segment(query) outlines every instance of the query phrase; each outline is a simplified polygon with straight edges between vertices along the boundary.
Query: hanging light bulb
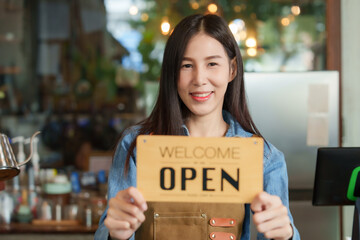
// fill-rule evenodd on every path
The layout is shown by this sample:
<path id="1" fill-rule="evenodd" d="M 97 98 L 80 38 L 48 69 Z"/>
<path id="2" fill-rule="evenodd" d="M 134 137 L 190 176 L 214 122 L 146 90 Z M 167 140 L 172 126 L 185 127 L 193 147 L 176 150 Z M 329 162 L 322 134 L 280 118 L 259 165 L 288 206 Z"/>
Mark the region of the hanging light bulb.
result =
<path id="1" fill-rule="evenodd" d="M 165 17 L 161 24 L 161 30 L 163 35 L 167 35 L 169 33 L 171 25 L 170 24 L 166 18 Z"/>
<path id="2" fill-rule="evenodd" d="M 281 24 L 284 26 L 288 26 L 290 23 L 290 19 L 287 17 L 285 17 L 281 19 Z"/>
<path id="3" fill-rule="evenodd" d="M 207 8 L 210 13 L 216 13 L 218 9 L 217 5 L 213 3 L 209 4 Z"/>
<path id="4" fill-rule="evenodd" d="M 192 8 L 196 10 L 197 9 L 200 7 L 199 3 L 195 0 L 190 0 L 189 2 Z"/>
<path id="5" fill-rule="evenodd" d="M 301 11 L 299 6 L 295 5 L 291 7 L 291 12 L 294 13 L 292 14 L 296 16 L 300 15 Z"/>
<path id="6" fill-rule="evenodd" d="M 245 42 L 246 47 L 251 48 L 255 48 L 257 46 L 257 42 L 255 38 L 251 37 L 249 37 Z"/>
<path id="7" fill-rule="evenodd" d="M 129 9 L 129 14 L 132 15 L 136 15 L 138 12 L 138 7 L 136 5 L 132 5 Z"/>
<path id="8" fill-rule="evenodd" d="M 257 54 L 257 49 L 255 48 L 248 48 L 247 50 L 247 54 L 251 57 L 255 57 Z"/>
<path id="9" fill-rule="evenodd" d="M 192 4 L 191 2 L 191 7 L 196 10 L 197 9 L 199 9 L 199 3 L 195 2 L 193 2 Z"/>

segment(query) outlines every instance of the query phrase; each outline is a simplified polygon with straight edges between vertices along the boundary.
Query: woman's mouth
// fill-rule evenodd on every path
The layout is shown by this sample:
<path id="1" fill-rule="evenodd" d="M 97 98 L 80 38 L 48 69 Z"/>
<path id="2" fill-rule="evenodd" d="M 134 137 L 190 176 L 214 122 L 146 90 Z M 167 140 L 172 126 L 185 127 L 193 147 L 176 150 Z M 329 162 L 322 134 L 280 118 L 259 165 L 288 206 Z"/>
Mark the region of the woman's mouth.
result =
<path id="1" fill-rule="evenodd" d="M 213 91 L 209 91 L 211 92 L 194 92 L 190 93 L 191 96 L 194 100 L 199 101 L 204 101 L 208 100 L 213 93 Z"/>

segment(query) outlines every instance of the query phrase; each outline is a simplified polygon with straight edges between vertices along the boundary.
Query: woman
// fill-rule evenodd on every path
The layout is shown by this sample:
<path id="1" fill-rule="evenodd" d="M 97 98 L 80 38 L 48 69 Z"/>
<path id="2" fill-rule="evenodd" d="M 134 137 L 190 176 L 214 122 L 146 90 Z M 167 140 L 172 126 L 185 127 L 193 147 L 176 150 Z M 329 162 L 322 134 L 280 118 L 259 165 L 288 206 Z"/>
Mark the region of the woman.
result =
<path id="1" fill-rule="evenodd" d="M 112 168 L 109 175 L 108 207 L 101 219 L 94 239 L 105 239 L 109 236 L 113 239 L 133 239 L 133 238 L 154 239 L 155 231 L 148 223 L 152 221 L 151 217 L 147 216 L 147 222 L 145 215 L 156 207 L 148 206 L 142 195 L 136 188 L 136 137 L 141 134 L 168 135 L 186 135 L 196 137 L 250 137 L 254 135 L 261 136 L 252 120 L 247 107 L 243 77 L 243 67 L 242 60 L 238 46 L 226 23 L 221 17 L 214 15 L 194 15 L 185 18 L 177 25 L 168 40 L 164 54 L 158 99 L 150 116 L 138 125 L 126 130 L 116 150 Z M 285 162 L 282 153 L 268 142 L 264 146 L 264 192 L 257 195 L 251 204 L 224 207 L 218 212 L 231 214 L 240 224 L 234 233 L 226 232 L 224 236 L 231 236 L 227 239 L 250 239 L 250 208 L 254 214 L 253 220 L 259 233 L 257 239 L 301 239 L 294 225 L 288 206 L 288 182 Z M 175 234 L 184 236 L 188 231 L 184 229 Z M 215 233 L 203 239 L 217 239 Z M 171 228 L 161 239 L 167 239 L 166 234 L 174 234 Z M 196 237 L 188 237 L 184 239 L 200 239 Z M 184 207 L 194 208 L 195 204 Z M 224 233 L 219 232 L 218 236 Z"/>

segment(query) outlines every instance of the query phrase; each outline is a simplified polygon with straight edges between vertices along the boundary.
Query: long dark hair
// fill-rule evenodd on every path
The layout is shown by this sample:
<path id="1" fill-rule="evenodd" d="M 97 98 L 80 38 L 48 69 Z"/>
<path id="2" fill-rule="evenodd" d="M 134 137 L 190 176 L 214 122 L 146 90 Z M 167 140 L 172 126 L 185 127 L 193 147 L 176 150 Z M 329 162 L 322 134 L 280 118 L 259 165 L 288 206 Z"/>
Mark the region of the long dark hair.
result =
<path id="1" fill-rule="evenodd" d="M 236 58 L 237 73 L 235 77 L 229 84 L 224 99 L 223 109 L 228 111 L 239 122 L 243 129 L 251 133 L 261 136 L 250 115 L 247 105 L 243 75 L 243 63 L 239 48 L 225 20 L 217 15 L 202 15 L 198 14 L 186 17 L 175 27 L 167 42 L 164 53 L 158 97 L 153 110 L 149 117 L 139 123 L 140 127 L 138 134 L 171 135 L 183 135 L 183 119 L 189 111 L 183 103 L 178 95 L 177 88 L 177 82 L 182 61 L 187 44 L 192 37 L 199 32 L 203 32 L 220 42 L 223 46 L 230 60 Z M 125 165 L 125 173 L 128 169 L 130 156 L 133 155 L 133 151 L 136 145 L 136 138 L 129 147 Z"/>

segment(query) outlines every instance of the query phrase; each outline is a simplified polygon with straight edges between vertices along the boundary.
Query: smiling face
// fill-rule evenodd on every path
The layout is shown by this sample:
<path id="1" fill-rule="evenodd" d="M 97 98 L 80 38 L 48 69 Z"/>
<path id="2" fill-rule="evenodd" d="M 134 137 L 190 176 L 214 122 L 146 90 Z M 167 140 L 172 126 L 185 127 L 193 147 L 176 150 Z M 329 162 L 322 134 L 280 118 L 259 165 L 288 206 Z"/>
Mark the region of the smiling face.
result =
<path id="1" fill-rule="evenodd" d="M 236 73 L 236 64 L 235 59 L 230 60 L 224 48 L 220 42 L 202 32 L 200 32 L 190 39 L 187 46 L 182 60 L 179 77 L 177 84 L 178 93 L 181 99 L 190 111 L 193 116 L 214 116 L 217 114 L 222 114 L 222 108 L 224 100 L 224 96 L 229 82 L 233 79 Z"/>

